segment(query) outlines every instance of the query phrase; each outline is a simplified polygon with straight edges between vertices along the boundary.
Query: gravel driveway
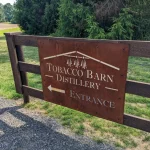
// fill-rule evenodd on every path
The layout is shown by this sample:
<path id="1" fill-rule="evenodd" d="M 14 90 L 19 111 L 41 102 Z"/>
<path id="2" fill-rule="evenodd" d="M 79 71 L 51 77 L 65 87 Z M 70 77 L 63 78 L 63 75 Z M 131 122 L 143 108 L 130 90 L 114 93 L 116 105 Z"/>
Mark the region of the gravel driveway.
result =
<path id="1" fill-rule="evenodd" d="M 115 148 L 109 145 L 104 144 L 102 143 L 98 144 L 94 142 L 88 138 L 83 136 L 79 136 L 72 133 L 67 129 L 63 127 L 55 120 L 45 116 L 46 115 L 42 114 L 23 108 L 16 103 L 16 101 L 12 100 L 6 100 L 2 98 L 0 98 L 0 150 L 114 150 Z"/>

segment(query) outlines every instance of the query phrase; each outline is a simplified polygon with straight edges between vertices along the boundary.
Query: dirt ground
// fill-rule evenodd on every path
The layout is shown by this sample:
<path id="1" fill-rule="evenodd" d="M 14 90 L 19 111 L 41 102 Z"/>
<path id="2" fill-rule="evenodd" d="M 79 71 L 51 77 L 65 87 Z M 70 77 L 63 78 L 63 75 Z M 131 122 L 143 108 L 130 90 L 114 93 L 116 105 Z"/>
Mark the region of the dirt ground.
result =
<path id="1" fill-rule="evenodd" d="M 17 28 L 19 26 L 17 24 L 13 24 L 5 23 L 0 23 L 0 30 L 13 28 Z"/>

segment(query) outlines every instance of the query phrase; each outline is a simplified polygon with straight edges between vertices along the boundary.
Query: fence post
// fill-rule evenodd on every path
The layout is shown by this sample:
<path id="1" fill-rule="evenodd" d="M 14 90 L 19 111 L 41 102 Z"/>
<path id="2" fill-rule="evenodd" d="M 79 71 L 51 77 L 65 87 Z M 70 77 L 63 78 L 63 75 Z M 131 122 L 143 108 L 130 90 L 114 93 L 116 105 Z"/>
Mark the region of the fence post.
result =
<path id="1" fill-rule="evenodd" d="M 21 87 L 22 89 L 22 84 L 20 74 L 18 67 L 18 61 L 17 57 L 16 50 L 13 38 L 13 35 L 9 33 L 5 33 L 6 38 L 7 42 L 8 50 L 11 64 L 13 75 L 15 84 L 16 90 L 18 93 L 22 94 L 22 90 Z"/>
<path id="2" fill-rule="evenodd" d="M 29 96 L 24 94 L 23 90 L 22 89 L 22 84 L 27 85 L 27 80 L 26 73 L 24 72 L 20 72 L 19 69 L 18 65 L 18 61 L 24 61 L 23 54 L 22 50 L 20 46 L 15 46 L 14 41 L 14 37 L 15 33 L 11 34 L 12 33 L 5 33 L 6 38 L 7 42 L 8 49 L 11 65 L 14 79 L 16 90 L 18 93 L 23 94 L 24 102 L 24 103 L 28 103 L 29 101 Z M 18 34 L 20 34 L 19 32 Z"/>
<path id="3" fill-rule="evenodd" d="M 18 61 L 20 61 L 24 62 L 25 60 L 24 61 L 24 56 L 22 46 L 20 46 L 16 45 L 16 50 Z M 22 83 L 22 85 L 28 85 L 27 75 L 26 72 L 20 71 L 20 75 Z M 26 95 L 22 89 L 23 93 L 24 102 L 25 104 L 29 102 L 29 95 Z"/>

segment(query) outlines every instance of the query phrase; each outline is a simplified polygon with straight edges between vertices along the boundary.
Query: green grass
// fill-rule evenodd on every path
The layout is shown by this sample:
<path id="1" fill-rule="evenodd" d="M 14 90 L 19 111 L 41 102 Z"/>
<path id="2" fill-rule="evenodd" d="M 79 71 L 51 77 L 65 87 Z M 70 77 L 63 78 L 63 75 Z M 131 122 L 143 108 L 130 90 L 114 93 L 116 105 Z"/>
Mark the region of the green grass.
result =
<path id="1" fill-rule="evenodd" d="M 16 32 L 20 32 L 21 31 L 20 28 L 12 28 L 8 29 L 0 30 L 0 36 L 4 36 L 4 33 Z"/>
<path id="2" fill-rule="evenodd" d="M 125 148 L 133 148 L 137 147 L 142 143 L 149 143 L 145 148 L 150 149 L 150 138 L 150 134 L 144 132 L 139 130 L 108 121 L 86 114 L 64 107 L 47 102 L 36 100 L 24 106 L 27 108 L 36 109 L 43 112 L 51 117 L 58 118 L 61 124 L 65 126 L 70 128 L 74 132 L 78 134 L 86 135 L 92 138 L 99 143 L 104 142 L 109 143 L 113 143 L 115 146 Z M 5 38 L 3 35 L 4 32 L 16 32 L 20 30 L 14 28 L 9 30 L 0 30 L 0 89 L 0 96 L 2 96 L 11 99 L 17 99 L 23 96 L 16 93 L 9 58 Z M 150 83 L 150 59 L 146 58 L 140 58 L 130 57 L 129 60 L 128 79 L 133 80 L 141 81 Z M 128 94 L 126 94 L 126 98 L 125 113 L 127 113 L 141 117 L 145 118 L 150 119 L 150 99 L 144 97 Z M 38 49 L 31 47 L 23 47 L 25 55 L 25 60 L 29 63 L 39 64 Z M 29 84 L 30 86 L 35 88 L 42 89 L 41 80 L 41 76 L 29 73 L 28 72 Z M 138 142 L 140 138 L 141 142 Z"/>
<path id="3" fill-rule="evenodd" d="M 2 22 L 0 23 L 7 24 L 11 24 L 11 22 Z"/>
<path id="4" fill-rule="evenodd" d="M 15 90 L 13 79 L 11 67 L 9 59 L 8 52 L 5 39 L 4 37 L 0 37 L 0 82 L 1 80 L 0 85 L 0 95 L 8 98 L 12 98 L 16 99 L 21 97 L 21 95 L 17 94 Z M 2 30 L 1 33 L 2 35 Z M 5 32 L 4 30 L 3 32 Z"/>
<path id="5" fill-rule="evenodd" d="M 143 141 L 145 141 L 150 142 L 150 136 L 146 136 Z"/>

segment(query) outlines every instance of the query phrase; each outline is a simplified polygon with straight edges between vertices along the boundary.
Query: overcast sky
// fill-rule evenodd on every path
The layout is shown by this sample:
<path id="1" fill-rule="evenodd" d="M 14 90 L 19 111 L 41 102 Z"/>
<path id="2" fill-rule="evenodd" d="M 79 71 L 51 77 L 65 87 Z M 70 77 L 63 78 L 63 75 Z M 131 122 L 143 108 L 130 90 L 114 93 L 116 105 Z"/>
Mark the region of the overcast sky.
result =
<path id="1" fill-rule="evenodd" d="M 16 0 L 0 0 L 0 3 L 4 4 L 9 3 L 13 4 Z"/>

